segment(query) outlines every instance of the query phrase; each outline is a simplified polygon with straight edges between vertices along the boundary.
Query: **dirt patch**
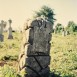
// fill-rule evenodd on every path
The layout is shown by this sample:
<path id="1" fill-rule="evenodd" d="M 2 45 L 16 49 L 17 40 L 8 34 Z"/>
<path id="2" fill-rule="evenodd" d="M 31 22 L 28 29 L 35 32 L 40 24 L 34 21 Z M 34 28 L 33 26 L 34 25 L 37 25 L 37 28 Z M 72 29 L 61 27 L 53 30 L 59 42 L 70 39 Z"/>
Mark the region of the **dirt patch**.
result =
<path id="1" fill-rule="evenodd" d="M 2 67 L 6 64 L 8 63 L 5 61 L 0 61 L 0 66 Z"/>

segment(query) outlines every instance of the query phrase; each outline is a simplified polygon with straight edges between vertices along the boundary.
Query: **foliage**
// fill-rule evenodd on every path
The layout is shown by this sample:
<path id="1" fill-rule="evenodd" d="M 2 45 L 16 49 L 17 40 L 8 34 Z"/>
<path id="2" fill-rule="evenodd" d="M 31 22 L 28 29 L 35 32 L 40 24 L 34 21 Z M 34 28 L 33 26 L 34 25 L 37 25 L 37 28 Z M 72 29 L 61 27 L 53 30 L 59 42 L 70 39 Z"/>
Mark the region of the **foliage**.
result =
<path id="1" fill-rule="evenodd" d="M 6 66 L 2 67 L 2 77 L 20 77 L 17 73 L 16 75 L 16 71 L 8 66 L 4 65 Z"/>
<path id="2" fill-rule="evenodd" d="M 75 27 L 75 32 L 77 32 L 77 24 Z"/>
<path id="3" fill-rule="evenodd" d="M 77 32 L 72 34 L 71 34 L 65 37 L 61 37 L 63 36 L 58 34 L 53 34 L 52 40 L 51 43 L 52 48 L 51 46 L 51 53 L 50 51 L 51 57 L 51 63 L 50 68 L 52 73 L 53 71 L 56 75 L 56 72 L 59 76 L 60 77 L 77 77 Z"/>
<path id="4" fill-rule="evenodd" d="M 63 28 L 62 24 L 58 23 L 57 24 L 55 27 L 55 32 L 57 33 L 61 33 L 63 29 Z"/>
<path id="5" fill-rule="evenodd" d="M 54 13 L 52 9 L 44 5 L 44 7 L 43 5 L 39 11 L 35 11 L 35 15 L 34 18 L 41 17 L 42 16 L 46 18 L 47 20 L 52 22 L 53 24 L 55 19 L 54 18 Z"/>
<path id="6" fill-rule="evenodd" d="M 76 77 L 77 75 L 77 32 L 75 32 L 65 37 L 62 37 L 62 35 L 56 34 L 52 34 L 51 47 L 51 53 L 50 51 L 51 59 L 50 68 L 51 72 L 55 73 L 50 76 L 51 77 Z M 5 75 L 5 77 L 15 77 L 15 76 L 18 77 L 16 76 L 21 77 L 16 73 L 17 67 L 18 69 L 16 62 L 13 62 L 12 57 L 13 59 L 15 58 L 16 60 L 20 50 L 21 34 L 20 33 L 16 33 L 16 32 L 13 34 L 14 38 L 13 40 L 8 40 L 7 37 L 6 32 L 4 35 L 5 39 L 4 37 L 4 42 L 0 42 L 0 59 L 4 58 L 5 56 L 5 60 L 7 57 L 9 61 L 6 61 L 8 66 L 1 67 L 3 68 L 0 70 L 0 75 L 2 70 L 3 72 L 1 73 Z M 21 74 L 25 73 L 23 71 L 22 70 Z M 14 56 L 17 55 L 16 57 Z M 11 76 L 12 74 L 13 76 Z M 1 75 L 0 77 L 2 77 Z"/>
<path id="7" fill-rule="evenodd" d="M 66 29 L 66 30 L 70 32 L 74 32 L 77 31 L 77 26 L 73 21 L 69 21 L 67 26 Z"/>
<path id="8" fill-rule="evenodd" d="M 18 32 L 13 33 L 13 39 L 9 40 L 11 39 L 7 39 L 8 34 L 5 32 L 4 35 L 4 42 L 0 42 L 0 60 L 6 60 L 7 57 L 9 61 L 10 60 L 16 60 L 20 50 L 21 40 L 22 36 L 21 38 L 21 33 L 16 33 Z"/>

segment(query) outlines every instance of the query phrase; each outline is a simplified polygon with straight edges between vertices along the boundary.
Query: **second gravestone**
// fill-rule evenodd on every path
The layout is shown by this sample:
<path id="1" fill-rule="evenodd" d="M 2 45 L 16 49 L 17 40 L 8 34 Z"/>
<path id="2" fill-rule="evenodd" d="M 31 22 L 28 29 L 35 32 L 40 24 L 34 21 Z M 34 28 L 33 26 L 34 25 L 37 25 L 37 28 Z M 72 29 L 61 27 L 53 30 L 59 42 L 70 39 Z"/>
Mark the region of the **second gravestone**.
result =
<path id="1" fill-rule="evenodd" d="M 50 22 L 46 20 L 39 18 L 40 19 L 32 20 L 28 20 L 27 23 L 25 23 L 23 31 L 23 35 L 22 46 L 21 52 L 19 58 L 19 71 L 22 72 L 24 70 L 25 73 L 24 73 L 23 77 L 49 77 L 50 67 L 49 69 L 50 61 L 50 51 L 51 43 L 50 45 L 51 38 L 51 34 L 53 26 L 54 25 Z"/>
<path id="2" fill-rule="evenodd" d="M 11 25 L 12 21 L 11 19 L 7 20 L 9 21 L 9 25 L 8 32 L 8 39 L 13 39 L 12 33 L 12 29 Z"/>

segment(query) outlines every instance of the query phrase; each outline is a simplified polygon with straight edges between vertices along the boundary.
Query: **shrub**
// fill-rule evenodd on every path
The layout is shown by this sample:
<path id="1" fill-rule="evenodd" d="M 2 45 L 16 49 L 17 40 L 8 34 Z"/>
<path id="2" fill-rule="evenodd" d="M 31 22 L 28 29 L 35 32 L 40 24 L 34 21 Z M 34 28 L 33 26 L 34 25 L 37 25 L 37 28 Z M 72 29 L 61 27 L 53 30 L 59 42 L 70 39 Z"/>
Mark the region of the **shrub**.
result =
<path id="1" fill-rule="evenodd" d="M 35 13 L 34 18 L 41 17 L 42 16 L 46 18 L 46 19 L 52 23 L 54 23 L 55 19 L 54 20 L 54 15 L 55 15 L 52 9 L 47 6 L 44 5 L 44 7 L 43 5 L 39 11 L 35 11 Z"/>
<path id="2" fill-rule="evenodd" d="M 77 30 L 77 26 L 73 21 L 69 21 L 67 26 L 66 29 L 67 31 L 72 32 L 76 32 Z"/>

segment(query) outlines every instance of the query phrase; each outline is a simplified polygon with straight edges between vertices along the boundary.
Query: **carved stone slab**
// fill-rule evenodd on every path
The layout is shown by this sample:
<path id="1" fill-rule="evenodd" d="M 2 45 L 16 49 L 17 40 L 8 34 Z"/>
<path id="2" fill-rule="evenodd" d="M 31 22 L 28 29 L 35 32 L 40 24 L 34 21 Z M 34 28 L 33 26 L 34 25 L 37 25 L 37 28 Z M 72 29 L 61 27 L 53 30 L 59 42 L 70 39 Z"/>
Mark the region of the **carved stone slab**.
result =
<path id="1" fill-rule="evenodd" d="M 20 73 L 25 67 L 25 71 L 27 72 L 26 76 L 25 74 L 24 77 L 48 77 L 49 75 L 49 70 L 50 72 L 49 66 L 50 62 L 50 58 L 49 53 L 50 55 L 50 51 L 51 43 L 50 45 L 51 38 L 51 34 L 53 26 L 53 24 L 46 20 L 41 19 L 37 19 L 35 20 L 28 20 L 25 24 L 23 30 L 22 46 L 21 51 L 19 58 L 19 65 Z"/>

